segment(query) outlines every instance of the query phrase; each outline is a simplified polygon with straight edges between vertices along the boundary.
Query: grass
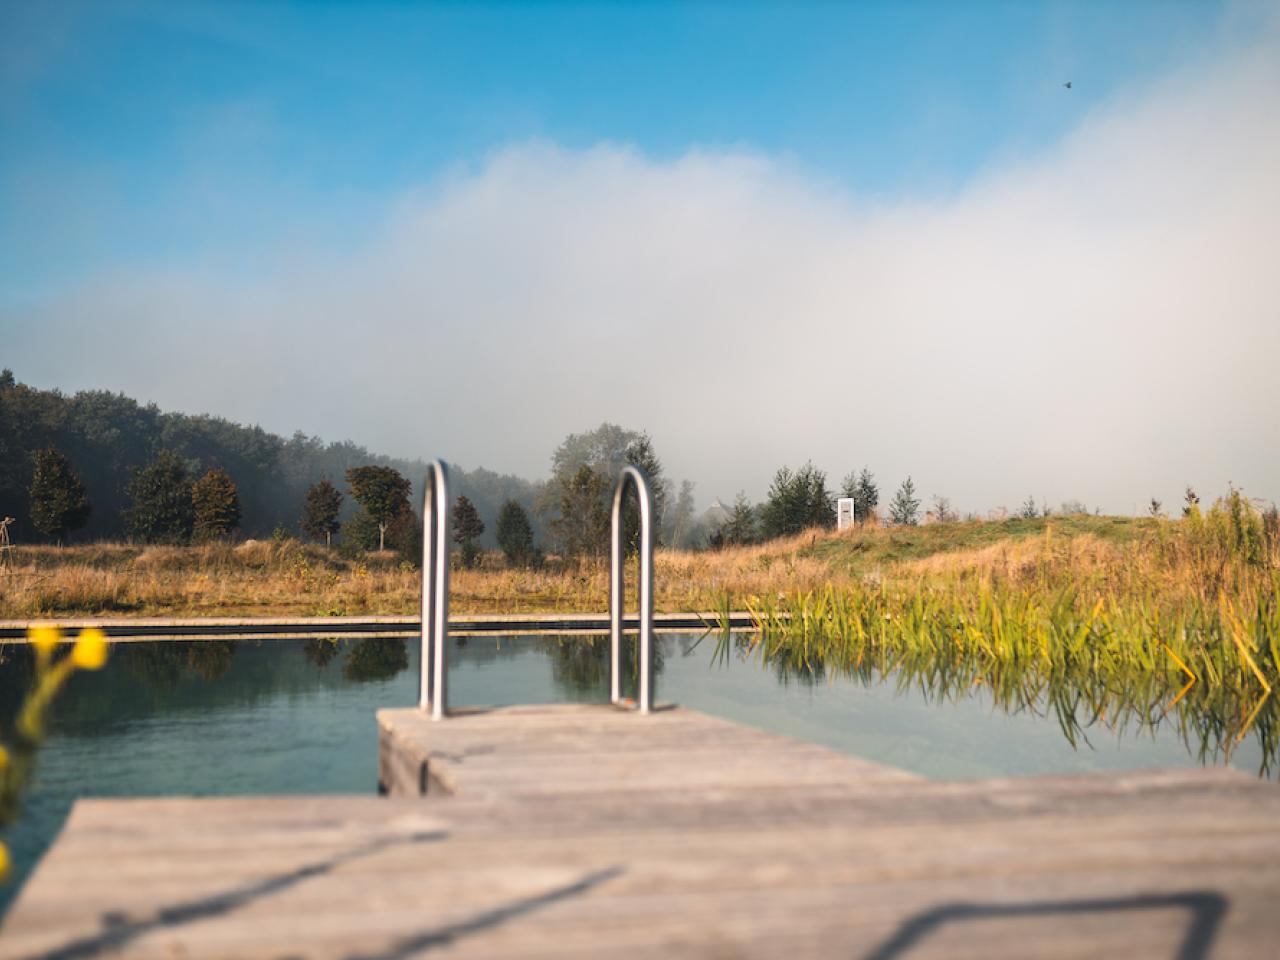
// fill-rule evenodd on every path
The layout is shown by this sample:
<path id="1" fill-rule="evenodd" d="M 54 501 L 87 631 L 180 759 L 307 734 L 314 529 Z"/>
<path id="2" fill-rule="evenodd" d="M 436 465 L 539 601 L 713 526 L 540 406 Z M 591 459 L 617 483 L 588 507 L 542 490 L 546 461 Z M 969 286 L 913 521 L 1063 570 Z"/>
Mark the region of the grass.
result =
<path id="1" fill-rule="evenodd" d="M 660 611 L 752 610 L 763 626 L 766 653 L 803 665 L 816 659 L 838 665 L 919 649 L 934 657 L 1037 666 L 1043 670 L 1138 670 L 1175 679 L 1193 676 L 1217 685 L 1268 690 L 1280 680 L 1280 534 L 1235 491 L 1203 515 L 1177 520 L 1079 516 L 808 533 L 766 544 L 714 552 L 656 551 L 655 602 Z M 1 574 L 0 617 L 18 619 L 100 615 L 163 616 L 308 616 L 416 613 L 420 574 L 390 553 L 353 557 L 288 540 L 171 548 L 114 544 L 16 548 L 13 569 Z M 452 609 L 459 613 L 604 611 L 609 582 L 605 562 L 550 563 L 537 570 L 507 569 L 493 553 L 476 569 L 453 572 Z"/>
<path id="2" fill-rule="evenodd" d="M 81 616 L 218 616 L 412 614 L 418 608 L 419 572 L 389 553 L 350 558 L 325 548 L 288 540 L 183 547 L 100 544 L 64 547 L 26 546 L 13 549 L 13 570 L 0 572 L 0 617 L 8 619 Z M 1043 533 L 1045 521 L 1005 521 L 835 533 L 818 531 L 762 545 L 711 552 L 656 551 L 655 567 L 657 609 L 675 612 L 717 609 L 726 599 L 740 607 L 748 597 L 781 590 L 814 589 L 830 584 L 849 588 L 902 570 L 907 562 L 941 556 L 961 558 L 984 546 L 1016 543 Z M 452 608 L 457 612 L 559 612 L 603 610 L 607 607 L 608 579 L 606 563 L 560 564 L 553 561 L 540 570 L 508 570 L 497 554 L 488 554 L 475 570 L 455 570 L 452 576 Z M 1142 527 L 1120 518 L 1087 518 L 1071 522 L 1082 534 L 1109 541 L 1133 537 Z"/>
<path id="3" fill-rule="evenodd" d="M 843 543 L 813 541 L 801 554 L 825 555 L 833 565 L 844 565 L 846 580 L 749 596 L 745 602 L 763 629 L 740 643 L 783 672 L 809 677 L 831 671 L 865 679 L 894 676 L 945 698 L 984 685 L 997 705 L 1009 711 L 1049 703 L 1070 738 L 1078 732 L 1082 717 L 1154 726 L 1171 710 L 1188 735 L 1197 730 L 1203 750 L 1227 751 L 1251 729 L 1257 729 L 1267 758 L 1275 757 L 1280 716 L 1273 690 L 1280 685 L 1280 528 L 1233 493 L 1208 511 L 1183 520 L 1106 521 L 1086 518 L 953 527 L 942 535 L 950 548 L 932 550 L 924 532 L 877 534 Z M 1005 527 L 1008 536 L 992 538 L 990 527 Z"/>
<path id="4" fill-rule="evenodd" d="M 1196 536 L 1185 521 L 1080 516 L 829 532 L 815 531 L 761 545 L 712 552 L 656 551 L 655 565 L 656 607 L 671 612 L 745 607 L 766 597 L 799 596 L 828 589 L 844 594 L 864 594 L 891 587 L 925 592 L 953 584 L 964 591 L 980 586 L 1042 591 L 1054 585 L 1072 584 L 1083 595 L 1102 591 L 1130 596 L 1155 578 L 1169 580 L 1167 594 L 1191 591 L 1205 600 L 1215 599 L 1220 586 L 1232 593 L 1244 585 L 1224 580 L 1191 555 L 1180 555 Z M 102 544 L 62 547 L 26 546 L 13 549 L 13 569 L 0 572 L 0 617 L 11 619 L 80 616 L 306 616 L 416 613 L 420 573 L 391 553 L 348 557 L 322 547 L 287 539 L 184 547 Z M 601 611 L 607 607 L 608 577 L 605 561 L 563 564 L 552 561 L 539 570 L 507 569 L 498 554 L 486 554 L 477 569 L 452 572 L 452 609 L 459 613 Z M 1207 531 L 1210 519 L 1196 521 Z"/>
<path id="5" fill-rule="evenodd" d="M 1272 690 L 1280 686 L 1280 527 L 1233 491 L 1204 514 L 1180 520 L 1078 516 L 809 533 L 760 545 L 713 552 L 656 551 L 655 602 L 660 612 L 751 610 L 762 629 L 751 637 L 722 640 L 722 652 L 734 643 L 781 671 L 810 678 L 829 672 L 919 685 L 933 696 L 954 698 L 981 686 L 1002 709 L 1052 709 L 1070 738 L 1089 722 L 1157 724 L 1170 714 L 1189 740 L 1199 736 L 1203 751 L 1226 749 L 1252 728 L 1263 741 L 1265 757 L 1276 757 L 1280 715 Z M 96 615 L 165 616 L 307 616 L 416 613 L 420 574 L 390 553 L 349 558 L 320 547 L 286 540 L 182 547 L 145 547 L 117 544 L 16 548 L 13 569 L 0 574 L 0 617 L 28 619 Z M 485 555 L 479 568 L 453 572 L 451 609 L 458 613 L 600 612 L 607 608 L 608 578 L 605 562 L 550 563 L 538 570 L 506 569 L 498 555 Z"/>

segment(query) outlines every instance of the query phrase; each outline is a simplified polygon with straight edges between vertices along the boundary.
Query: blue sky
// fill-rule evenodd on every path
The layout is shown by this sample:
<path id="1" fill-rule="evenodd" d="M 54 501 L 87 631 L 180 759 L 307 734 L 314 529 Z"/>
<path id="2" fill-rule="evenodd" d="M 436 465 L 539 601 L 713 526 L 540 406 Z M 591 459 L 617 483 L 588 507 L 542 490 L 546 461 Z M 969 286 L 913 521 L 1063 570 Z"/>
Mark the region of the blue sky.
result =
<path id="1" fill-rule="evenodd" d="M 252 262 L 252 250 L 302 231 L 349 243 L 378 218 L 382 199 L 515 141 L 546 139 L 570 148 L 615 141 L 662 160 L 697 146 L 744 148 L 782 155 L 861 194 L 929 196 L 954 190 L 987 163 L 1046 148 L 1110 93 L 1196 55 L 1223 26 L 1223 12 L 1216 4 L 978 3 L 724 4 L 283 4 L 7 3 L 0 13 L 0 143 L 0 265 L 0 288 L 6 298 L 32 296 L 112 264 L 211 258 Z"/>
<path id="2" fill-rule="evenodd" d="M 6 367 L 40 387 L 115 389 L 175 409 L 364 443 L 379 451 L 541 476 L 559 439 L 607 420 L 650 431 L 671 475 L 697 480 L 701 500 L 762 495 L 775 468 L 813 459 L 833 481 L 866 463 L 889 489 L 910 473 L 922 493 L 948 495 L 961 511 L 1076 498 L 1109 510 L 1139 510 L 1152 495 L 1176 503 L 1185 484 L 1280 498 L 1279 434 L 1280 276 L 1280 6 L 1274 3 L 344 4 L 0 3 L 0 326 Z"/>

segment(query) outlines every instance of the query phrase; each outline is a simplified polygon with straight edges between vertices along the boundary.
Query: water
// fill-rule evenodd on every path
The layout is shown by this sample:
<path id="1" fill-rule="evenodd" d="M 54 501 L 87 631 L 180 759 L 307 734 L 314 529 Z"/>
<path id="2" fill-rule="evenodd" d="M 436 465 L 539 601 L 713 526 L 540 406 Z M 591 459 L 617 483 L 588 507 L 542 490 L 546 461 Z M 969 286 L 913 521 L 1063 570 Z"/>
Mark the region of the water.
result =
<path id="1" fill-rule="evenodd" d="M 51 727 L 22 816 L 3 836 L 15 860 L 15 882 L 0 888 L 1 912 L 81 796 L 373 793 L 377 776 L 375 709 L 417 702 L 417 645 L 396 640 L 290 641 L 258 642 L 201 641 L 118 644 L 106 669 L 73 677 L 54 708 Z M 1085 740 L 1073 747 L 1052 714 L 1033 704 L 1011 714 L 994 707 L 983 689 L 941 699 L 915 685 L 899 690 L 900 677 L 868 684 L 856 680 L 791 676 L 736 654 L 716 659 L 714 638 L 671 636 L 658 639 L 657 697 L 940 779 L 1199 765 L 1198 742 L 1188 746 L 1173 723 L 1112 729 L 1100 720 L 1083 729 Z M 469 638 L 450 652 L 450 695 L 453 706 L 607 700 L 607 641 L 603 639 Z M 0 647 L 0 724 L 9 724 L 32 673 L 28 647 Z M 1229 757 L 1231 765 L 1258 774 L 1265 758 L 1256 738 L 1245 738 Z M 1219 748 L 1205 762 L 1223 762 Z"/>

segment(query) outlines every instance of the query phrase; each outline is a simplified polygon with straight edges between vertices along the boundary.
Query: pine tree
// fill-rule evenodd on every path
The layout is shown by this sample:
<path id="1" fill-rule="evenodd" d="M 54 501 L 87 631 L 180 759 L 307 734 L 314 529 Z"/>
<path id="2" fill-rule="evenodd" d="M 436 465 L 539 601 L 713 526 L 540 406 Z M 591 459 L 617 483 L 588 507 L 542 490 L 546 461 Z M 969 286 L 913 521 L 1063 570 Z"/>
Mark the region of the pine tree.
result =
<path id="1" fill-rule="evenodd" d="M 859 475 L 853 496 L 854 500 L 854 512 L 855 520 L 859 523 L 866 523 L 872 517 L 872 512 L 879 502 L 879 490 L 872 473 L 865 466 Z"/>
<path id="2" fill-rule="evenodd" d="M 775 475 L 765 503 L 760 512 L 761 534 L 767 539 L 796 534 L 814 526 L 828 528 L 835 526 L 835 514 L 830 496 L 825 485 L 825 474 L 810 463 L 793 472 L 786 466 L 779 469 Z"/>
<path id="3" fill-rule="evenodd" d="M 471 568 L 475 563 L 479 552 L 475 540 L 484 533 L 485 526 L 473 503 L 464 495 L 460 495 L 455 502 L 452 514 L 453 541 L 460 546 L 462 563 L 465 568 Z"/>
<path id="4" fill-rule="evenodd" d="M 715 546 L 737 546 L 753 544 L 757 540 L 755 511 L 743 492 L 739 491 L 729 516 L 717 532 L 718 541 Z"/>
<path id="5" fill-rule="evenodd" d="M 673 509 L 670 525 L 669 544 L 672 548 L 681 549 L 688 545 L 692 534 L 695 517 L 694 482 L 685 479 L 681 484 L 680 490 Z"/>
<path id="6" fill-rule="evenodd" d="M 839 496 L 843 498 L 853 499 L 856 498 L 858 477 L 856 472 L 850 472 L 842 480 Z"/>
<path id="7" fill-rule="evenodd" d="M 136 473 L 126 489 L 134 502 L 125 512 L 125 518 L 132 534 L 140 540 L 150 543 L 185 543 L 190 541 L 194 520 L 192 485 L 184 462 L 172 451 L 162 450 L 152 462 Z"/>
<path id="8" fill-rule="evenodd" d="M 411 490 L 411 483 L 394 468 L 380 466 L 365 466 L 347 470 L 346 476 L 353 498 L 361 505 L 379 529 L 379 552 L 385 550 L 388 525 L 408 506 L 408 496 Z"/>
<path id="9" fill-rule="evenodd" d="M 497 541 L 508 563 L 515 567 L 529 564 L 535 557 L 532 527 L 528 515 L 522 506 L 514 500 L 509 500 L 504 503 L 498 516 L 495 530 Z"/>
<path id="10" fill-rule="evenodd" d="M 304 513 L 300 525 L 304 533 L 318 540 L 323 535 L 327 546 L 332 546 L 332 535 L 338 531 L 341 506 L 343 497 L 339 490 L 325 477 L 307 489 Z"/>
<path id="11" fill-rule="evenodd" d="M 897 490 L 890 505 L 890 519 L 894 524 L 905 525 L 916 525 L 918 521 L 918 509 L 921 501 L 915 496 L 915 488 L 912 480 L 909 476 Z"/>
<path id="12" fill-rule="evenodd" d="M 192 486 L 193 519 L 193 534 L 196 541 L 207 541 L 225 537 L 238 527 L 241 515 L 237 488 L 229 474 L 221 468 L 212 468 Z"/>
<path id="13" fill-rule="evenodd" d="M 610 487 L 609 481 L 584 463 L 567 484 L 561 487 L 558 506 L 558 515 L 550 524 L 566 557 L 578 557 L 603 554 L 608 550 L 610 514 L 604 498 Z"/>
<path id="14" fill-rule="evenodd" d="M 625 463 L 641 468 L 648 480 L 653 503 L 654 547 L 661 545 L 661 529 L 667 510 L 668 486 L 661 463 L 657 456 L 650 438 L 645 432 L 629 444 L 625 452 Z M 633 554 L 639 551 L 640 537 L 640 515 L 638 501 L 631 495 L 624 501 L 623 516 L 623 537 L 628 553 Z"/>
<path id="15" fill-rule="evenodd" d="M 31 518 L 36 529 L 60 542 L 66 534 L 83 526 L 87 521 L 91 508 L 82 483 L 64 455 L 53 446 L 36 453 L 34 475 L 29 491 Z"/>

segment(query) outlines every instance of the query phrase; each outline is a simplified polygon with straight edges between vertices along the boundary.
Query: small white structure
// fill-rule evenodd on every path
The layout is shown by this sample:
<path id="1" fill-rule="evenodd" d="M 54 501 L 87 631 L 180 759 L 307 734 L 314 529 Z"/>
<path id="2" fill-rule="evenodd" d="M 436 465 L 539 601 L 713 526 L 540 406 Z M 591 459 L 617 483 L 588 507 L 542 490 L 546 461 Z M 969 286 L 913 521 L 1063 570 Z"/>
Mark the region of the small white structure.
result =
<path id="1" fill-rule="evenodd" d="M 837 508 L 838 530 L 843 530 L 855 524 L 854 498 L 841 497 L 837 501 Z"/>

